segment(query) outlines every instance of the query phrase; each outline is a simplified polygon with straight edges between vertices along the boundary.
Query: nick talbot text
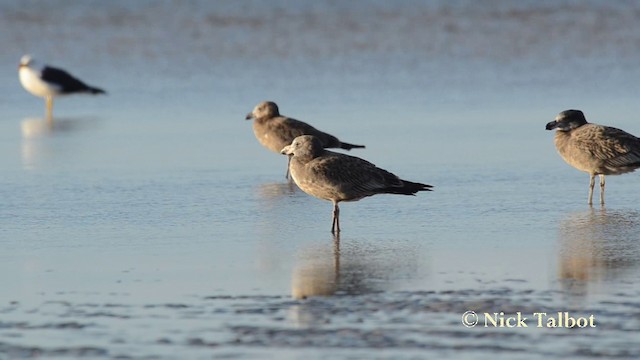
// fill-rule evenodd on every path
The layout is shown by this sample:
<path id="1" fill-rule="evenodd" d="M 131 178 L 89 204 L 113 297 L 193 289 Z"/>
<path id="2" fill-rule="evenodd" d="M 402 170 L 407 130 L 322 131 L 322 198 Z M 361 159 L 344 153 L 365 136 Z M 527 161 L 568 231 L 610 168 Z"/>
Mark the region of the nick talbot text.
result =
<path id="1" fill-rule="evenodd" d="M 594 315 L 584 316 L 573 316 L 568 312 L 556 312 L 552 313 L 540 312 L 534 312 L 528 317 L 523 316 L 522 312 L 517 312 L 514 314 L 505 314 L 504 312 L 494 313 L 490 313 L 484 312 L 484 327 L 511 328 L 521 327 L 556 328 L 585 328 L 589 327 L 593 328 L 597 327 Z"/>

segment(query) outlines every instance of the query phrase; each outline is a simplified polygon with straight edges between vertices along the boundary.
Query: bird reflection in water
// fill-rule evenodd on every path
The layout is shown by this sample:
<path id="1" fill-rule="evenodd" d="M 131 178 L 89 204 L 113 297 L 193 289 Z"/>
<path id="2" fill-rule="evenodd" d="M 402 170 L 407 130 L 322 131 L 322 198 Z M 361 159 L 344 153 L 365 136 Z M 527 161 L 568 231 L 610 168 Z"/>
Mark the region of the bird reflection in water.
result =
<path id="1" fill-rule="evenodd" d="M 94 119 L 86 118 L 46 118 L 30 117 L 22 120 L 21 125 L 21 130 L 23 139 L 32 139 L 50 135 L 53 133 L 71 132 L 79 129 L 83 127 L 87 127 Z"/>
<path id="2" fill-rule="evenodd" d="M 292 296 L 296 299 L 305 299 L 311 296 L 331 296 L 335 294 L 338 289 L 340 281 L 340 239 L 338 234 L 334 239 L 332 247 L 318 245 L 305 249 L 299 254 L 297 263 L 294 269 L 292 283 Z"/>
<path id="3" fill-rule="evenodd" d="M 398 288 L 420 275 L 420 252 L 415 246 L 395 241 L 384 242 L 377 245 L 369 240 L 359 240 L 351 238 L 341 239 L 337 234 L 333 236 L 333 243 L 323 242 L 301 248 L 297 255 L 297 260 L 292 271 L 292 297 L 297 300 L 308 299 L 290 307 L 289 317 L 295 323 L 303 327 L 326 322 L 327 313 L 312 300 L 323 301 L 323 297 L 377 293 Z"/>
<path id="4" fill-rule="evenodd" d="M 638 243 L 638 234 L 640 234 L 640 213 L 636 211 L 608 211 L 604 208 L 596 209 L 592 208 L 588 211 L 570 214 L 567 218 L 560 223 L 559 234 L 560 252 L 559 277 L 561 284 L 570 294 L 585 295 L 591 286 L 620 278 L 630 269 L 638 267 L 640 256 L 640 243 Z"/>
<path id="5" fill-rule="evenodd" d="M 303 248 L 297 253 L 297 260 L 293 270 L 292 281 L 292 296 L 297 299 L 302 299 L 315 296 L 354 295 L 378 292 L 388 290 L 399 282 L 403 282 L 413 278 L 418 274 L 419 262 L 419 251 L 413 246 L 404 246 L 400 243 L 391 241 L 381 246 L 374 245 L 365 240 L 360 241 L 351 238 L 341 242 L 340 236 L 336 234 L 333 238 L 333 244 L 317 244 Z"/>
<path id="6" fill-rule="evenodd" d="M 43 118 L 35 117 L 29 117 L 21 120 L 22 148 L 21 152 L 23 164 L 26 168 L 34 168 L 41 160 L 50 156 L 52 151 L 51 146 L 42 140 L 60 133 L 69 133 L 90 127 L 96 123 L 96 119 L 92 118 L 59 118 L 47 117 Z"/>
<path id="7" fill-rule="evenodd" d="M 283 197 L 295 195 L 298 189 L 294 182 L 290 181 L 286 182 L 260 184 L 258 191 L 261 198 L 265 200 L 275 200 Z"/>

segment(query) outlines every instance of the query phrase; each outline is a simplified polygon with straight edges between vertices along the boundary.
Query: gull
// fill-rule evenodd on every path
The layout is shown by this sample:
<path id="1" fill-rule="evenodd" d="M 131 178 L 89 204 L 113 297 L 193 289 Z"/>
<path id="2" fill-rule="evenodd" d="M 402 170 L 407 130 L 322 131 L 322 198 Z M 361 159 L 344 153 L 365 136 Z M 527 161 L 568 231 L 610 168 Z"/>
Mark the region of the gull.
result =
<path id="1" fill-rule="evenodd" d="M 52 119 L 53 98 L 57 96 L 78 93 L 102 94 L 107 93 L 102 89 L 90 86 L 61 69 L 45 65 L 41 65 L 29 55 L 24 55 L 21 59 L 19 67 L 19 76 L 21 84 L 27 91 L 36 96 L 45 98 L 47 119 Z"/>
<path id="2" fill-rule="evenodd" d="M 433 186 L 400 179 L 399 177 L 387 171 L 377 167 L 373 164 L 360 158 L 330 151 L 324 149 L 323 144 L 316 136 L 304 135 L 295 138 L 292 143 L 281 150 L 282 154 L 290 156 L 290 173 L 297 186 L 306 193 L 318 198 L 331 201 L 333 205 L 332 233 L 340 232 L 339 217 L 339 201 L 356 201 L 366 197 L 378 194 L 391 194 L 414 195 L 420 191 L 431 191 Z"/>
<path id="3" fill-rule="evenodd" d="M 557 129 L 554 141 L 560 156 L 571 166 L 590 175 L 590 179 L 588 199 L 588 204 L 591 205 L 595 183 L 595 176 L 599 174 L 600 184 L 600 204 L 604 205 L 605 175 L 617 175 L 635 171 L 640 165 L 640 139 L 620 129 L 587 122 L 582 111 L 578 110 L 565 110 L 558 115 L 555 120 L 546 124 L 546 130 Z"/>
<path id="4" fill-rule="evenodd" d="M 254 133 L 259 142 L 265 147 L 274 152 L 279 153 L 284 147 L 289 145 L 297 137 L 303 135 L 312 135 L 316 137 L 321 141 L 324 148 L 341 148 L 347 150 L 354 148 L 365 148 L 365 146 L 352 144 L 341 141 L 333 135 L 323 132 L 304 122 L 284 116 L 279 113 L 279 109 L 275 102 L 268 101 L 264 101 L 255 106 L 252 112 L 247 115 L 246 120 L 254 119 L 253 126 Z M 287 169 L 287 179 L 289 173 Z"/>

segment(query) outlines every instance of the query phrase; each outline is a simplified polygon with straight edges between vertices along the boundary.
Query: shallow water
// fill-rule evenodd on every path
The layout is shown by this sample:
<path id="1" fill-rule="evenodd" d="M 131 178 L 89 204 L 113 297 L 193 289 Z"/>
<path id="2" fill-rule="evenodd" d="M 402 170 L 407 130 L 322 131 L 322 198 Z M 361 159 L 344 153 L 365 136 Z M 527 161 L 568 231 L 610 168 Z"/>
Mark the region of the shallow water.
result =
<path id="1" fill-rule="evenodd" d="M 414 2 L 302 3 L 246 1 L 222 2 L 15 2 L 0 3 L 0 64 L 0 158 L 3 199 L 0 212 L 0 358 L 56 357 L 61 358 L 442 358 L 638 358 L 640 349 L 636 339 L 640 324 L 640 243 L 635 174 L 607 178 L 607 207 L 586 206 L 588 177 L 562 163 L 543 125 L 567 107 L 583 109 L 588 119 L 640 134 L 634 86 L 640 78 L 636 62 L 640 53 L 639 6 L 625 2 Z M 406 178 L 435 185 L 435 191 L 413 197 L 379 196 L 341 205 L 341 239 L 331 236 L 331 204 L 309 197 L 283 179 L 287 159 L 260 148 L 243 116 L 264 99 L 277 101 L 283 114 L 305 120 L 348 141 L 368 146 L 351 152 Z M 53 125 L 42 119 L 44 104 L 21 89 L 15 71 L 20 56 L 27 52 L 66 69 L 91 84 L 106 88 L 107 97 L 74 96 L 55 101 Z M 533 312 L 567 312 L 577 317 L 595 316 L 596 328 L 537 328 Z M 528 316 L 528 328 L 484 327 L 484 313 Z M 460 321 L 466 310 L 480 314 L 478 326 L 468 329 Z"/>

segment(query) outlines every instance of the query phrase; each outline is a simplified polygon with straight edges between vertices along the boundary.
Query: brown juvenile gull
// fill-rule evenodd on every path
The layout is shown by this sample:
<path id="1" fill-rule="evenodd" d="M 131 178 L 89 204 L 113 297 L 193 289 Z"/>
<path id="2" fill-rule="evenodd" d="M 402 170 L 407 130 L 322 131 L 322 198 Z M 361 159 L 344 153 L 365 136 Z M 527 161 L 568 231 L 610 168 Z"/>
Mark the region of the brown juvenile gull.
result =
<path id="1" fill-rule="evenodd" d="M 354 201 L 377 194 L 394 194 L 413 195 L 420 191 L 431 191 L 431 185 L 407 181 L 360 158 L 325 150 L 321 141 L 317 137 L 306 135 L 295 137 L 292 143 L 282 149 L 281 154 L 290 155 L 290 172 L 294 181 L 298 187 L 308 194 L 321 199 L 332 201 L 333 207 L 332 233 L 340 232 L 338 203 L 342 201 Z"/>
<path id="2" fill-rule="evenodd" d="M 265 147 L 274 152 L 278 153 L 286 146 L 290 145 L 295 138 L 301 135 L 312 135 L 320 139 L 324 148 L 341 148 L 347 150 L 354 148 L 364 148 L 365 146 L 342 142 L 334 136 L 323 132 L 304 122 L 280 115 L 278 107 L 274 102 L 268 101 L 257 104 L 252 112 L 246 116 L 246 120 L 254 119 L 253 126 L 254 133 L 259 142 Z"/>
<path id="3" fill-rule="evenodd" d="M 567 110 L 560 113 L 554 121 L 549 122 L 546 126 L 547 130 L 557 129 L 554 142 L 559 153 L 566 162 L 577 169 L 586 172 L 590 175 L 590 181 L 588 199 L 588 204 L 591 205 L 595 181 L 595 175 L 599 175 L 600 181 L 600 203 L 604 205 L 605 175 L 617 175 L 635 171 L 640 165 L 640 139 L 622 130 L 616 128 L 594 124 L 587 122 L 581 110 Z"/>

